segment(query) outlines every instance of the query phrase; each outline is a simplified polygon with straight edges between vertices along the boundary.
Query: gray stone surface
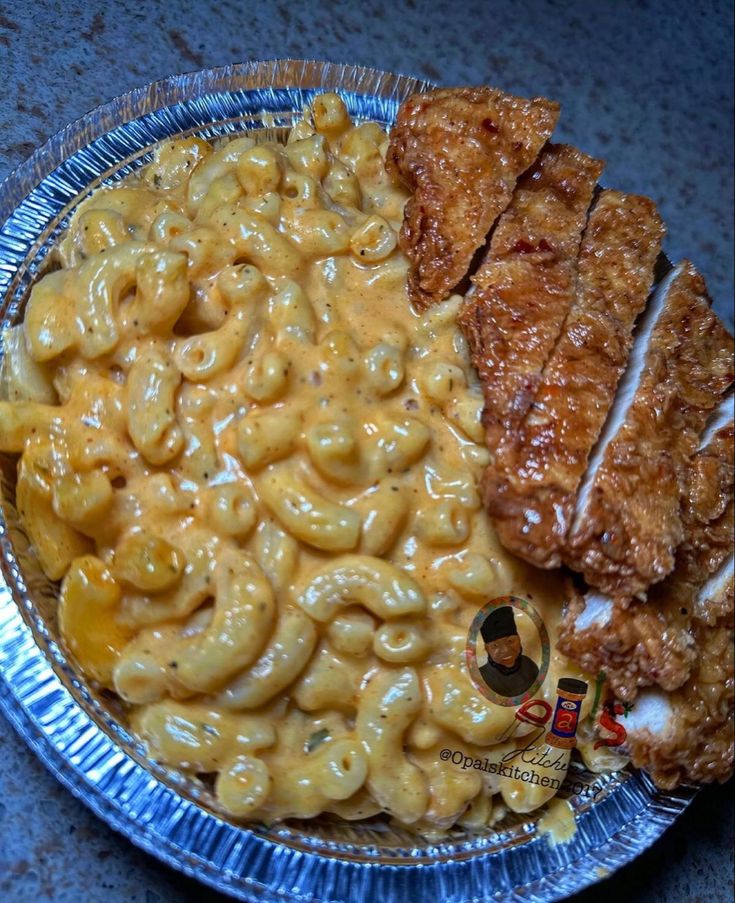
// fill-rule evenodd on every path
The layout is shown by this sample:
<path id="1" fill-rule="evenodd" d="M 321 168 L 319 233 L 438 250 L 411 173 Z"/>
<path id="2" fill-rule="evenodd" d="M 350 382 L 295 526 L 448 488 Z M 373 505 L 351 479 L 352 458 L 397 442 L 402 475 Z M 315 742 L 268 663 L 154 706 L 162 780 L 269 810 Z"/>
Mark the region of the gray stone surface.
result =
<path id="1" fill-rule="evenodd" d="M 363 0 L 359 3 L 243 2 L 239 1 L 156 3 L 148 0 L 12 3 L 0 0 L 0 179 L 59 128 L 112 96 L 169 74 L 257 58 L 300 56 L 354 62 L 428 77 L 449 84 L 487 82 L 521 93 L 542 93 L 562 101 L 562 117 L 557 136 L 608 160 L 604 184 L 651 195 L 659 204 L 670 229 L 665 246 L 670 257 L 690 256 L 705 274 L 718 309 L 732 321 L 733 259 L 732 3 L 623 2 L 486 0 L 482 3 Z M 166 869 L 108 829 L 56 783 L 0 718 L 0 899 L 4 901 L 59 901 L 105 903 L 216 899 L 216 895 Z M 577 903 L 625 898 L 627 903 L 729 901 L 733 894 L 733 784 L 705 790 L 691 808 L 655 847 L 613 878 L 577 898 Z"/>

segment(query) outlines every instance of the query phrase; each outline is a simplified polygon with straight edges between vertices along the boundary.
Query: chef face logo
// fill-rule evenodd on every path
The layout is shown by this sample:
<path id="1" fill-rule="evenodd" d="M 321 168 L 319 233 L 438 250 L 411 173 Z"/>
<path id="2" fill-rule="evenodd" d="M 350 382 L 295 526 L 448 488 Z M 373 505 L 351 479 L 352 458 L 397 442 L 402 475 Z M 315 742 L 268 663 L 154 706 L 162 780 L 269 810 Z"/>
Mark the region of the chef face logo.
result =
<path id="1" fill-rule="evenodd" d="M 510 635 L 485 642 L 485 649 L 489 660 L 507 668 L 513 668 L 518 661 L 522 653 L 522 645 L 518 634 L 510 634 Z"/>
<path id="2" fill-rule="evenodd" d="M 547 630 L 536 609 L 526 600 L 513 596 L 502 596 L 488 602 L 476 615 L 470 628 L 465 653 L 466 663 L 475 688 L 490 701 L 503 706 L 518 706 L 528 701 L 542 684 L 548 671 L 550 656 L 550 646 Z"/>

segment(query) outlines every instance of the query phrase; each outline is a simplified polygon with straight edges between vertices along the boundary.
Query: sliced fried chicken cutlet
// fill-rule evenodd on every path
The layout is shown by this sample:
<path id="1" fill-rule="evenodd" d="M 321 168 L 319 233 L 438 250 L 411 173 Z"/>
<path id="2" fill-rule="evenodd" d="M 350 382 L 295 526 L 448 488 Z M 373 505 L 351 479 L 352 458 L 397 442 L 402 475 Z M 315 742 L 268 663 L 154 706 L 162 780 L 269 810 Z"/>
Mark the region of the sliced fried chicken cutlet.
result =
<path id="1" fill-rule="evenodd" d="M 453 89 L 412 97 L 400 110 L 385 165 L 414 192 L 405 210 L 401 244 L 412 265 L 408 293 L 418 310 L 445 298 L 468 274 L 489 234 L 489 242 L 460 310 L 459 321 L 485 393 L 483 419 L 490 461 L 482 483 L 485 501 L 504 546 L 530 563 L 547 569 L 565 564 L 584 578 L 587 590 L 572 590 L 559 632 L 558 649 L 590 673 L 604 672 L 618 698 L 636 703 L 626 727 L 632 763 L 649 771 L 660 786 L 727 779 L 733 768 L 733 516 L 733 338 L 713 312 L 703 279 L 687 260 L 671 271 L 649 298 L 665 229 L 650 200 L 616 191 L 600 191 L 589 211 L 602 164 L 574 148 L 546 144 L 559 111 L 546 100 L 523 101 L 489 89 Z"/>
<path id="2" fill-rule="evenodd" d="M 485 400 L 483 415 L 487 445 L 493 459 L 505 442 L 513 441 L 517 427 L 533 400 L 543 367 L 556 342 L 575 295 L 579 249 L 587 214 L 603 164 L 568 145 L 548 145 L 530 170 L 519 181 L 510 206 L 499 219 L 487 251 L 460 312 L 459 323 L 468 342 L 471 359 L 480 376 Z"/>
<path id="3" fill-rule="evenodd" d="M 678 549 L 674 573 L 651 589 L 647 602 L 633 601 L 626 607 L 599 593 L 574 594 L 560 629 L 559 649 L 591 673 L 604 671 L 611 689 L 622 700 L 639 699 L 633 724 L 625 723 L 633 764 L 647 768 L 658 785 L 671 788 L 682 781 L 725 780 L 733 770 L 733 613 L 735 593 L 733 582 L 734 448 L 733 402 L 732 395 L 722 403 L 691 462 L 682 508 L 685 537 Z"/>
<path id="4" fill-rule="evenodd" d="M 733 418 L 733 399 L 730 395 L 723 402 L 713 420 L 713 429 L 705 431 L 700 448 L 691 461 L 682 507 L 685 536 L 677 551 L 675 569 L 664 581 L 652 587 L 645 602 L 616 603 L 609 597 L 592 591 L 584 597 L 575 593 L 561 625 L 560 649 L 593 673 L 604 670 L 612 688 L 621 699 L 632 700 L 640 687 L 657 685 L 666 690 L 676 689 L 685 683 L 699 654 L 695 642 L 694 627 L 700 630 L 732 615 L 732 601 L 725 590 L 733 554 L 735 467 L 733 461 L 735 450 Z"/>
<path id="5" fill-rule="evenodd" d="M 563 545 L 574 514 L 576 498 L 591 453 L 603 427 L 631 348 L 633 327 L 648 298 L 665 229 L 653 203 L 644 197 L 607 190 L 600 192 L 589 219 L 580 250 L 576 294 L 557 343 L 542 374 L 533 404 L 521 425 L 505 438 L 494 437 L 496 454 L 484 480 L 485 500 L 504 546 L 534 565 L 547 568 L 561 565 Z M 515 348 L 514 359 L 525 360 L 524 352 Z M 528 327 L 522 324 L 518 330 L 521 336 Z"/>
<path id="6" fill-rule="evenodd" d="M 709 625 L 729 612 L 719 609 L 717 602 L 725 598 L 720 591 L 721 580 L 731 566 L 735 541 L 735 398 L 731 394 L 723 403 L 701 441 L 700 449 L 693 459 L 683 506 L 684 518 L 687 529 L 685 540 L 677 551 L 676 573 L 680 578 L 679 583 L 691 597 L 692 616 Z M 696 594 L 688 588 L 700 588 Z M 685 597 L 683 605 L 689 604 Z"/>
<path id="7" fill-rule="evenodd" d="M 640 687 L 657 685 L 667 690 L 676 689 L 686 681 L 696 660 L 697 654 L 687 616 L 680 616 L 676 607 L 661 609 L 639 601 L 627 608 L 615 604 L 610 597 L 591 592 L 584 596 L 574 593 L 560 627 L 558 648 L 571 659 L 575 660 L 590 674 L 605 673 L 609 685 L 619 699 L 629 701 L 635 699 Z"/>
<path id="8" fill-rule="evenodd" d="M 566 564 L 583 574 L 590 586 L 621 600 L 644 596 L 649 586 L 665 577 L 673 569 L 676 550 L 684 535 L 680 511 L 688 464 L 709 416 L 727 392 L 733 381 L 733 339 L 711 309 L 703 279 L 689 262 L 682 263 L 663 281 L 641 322 L 626 373 L 579 492 L 575 515 L 563 556 Z"/>
<path id="9" fill-rule="evenodd" d="M 635 708 L 633 724 L 625 724 L 628 734 L 626 742 L 634 766 L 646 769 L 658 786 L 669 789 L 685 782 L 704 783 L 729 780 L 733 772 L 735 744 L 735 677 L 732 652 L 733 640 L 733 572 L 730 566 L 729 574 L 720 580 L 717 608 L 729 608 L 729 615 L 719 619 L 711 627 L 696 621 L 692 630 L 697 656 L 690 677 L 679 689 L 667 695 L 651 690 L 643 690 Z M 662 719 L 648 719 L 646 709 L 651 696 L 668 709 Z"/>
<path id="10" fill-rule="evenodd" d="M 412 96 L 401 105 L 391 136 L 385 165 L 389 172 L 404 182 L 414 195 L 406 204 L 400 239 L 401 247 L 413 265 L 408 284 L 410 298 L 419 310 L 446 298 L 468 273 L 475 252 L 484 244 L 491 227 L 509 203 L 518 177 L 533 163 L 552 132 L 558 118 L 559 105 L 543 98 L 522 99 L 488 87 L 441 89 Z"/>
<path id="11" fill-rule="evenodd" d="M 690 462 L 681 511 L 685 537 L 676 552 L 676 567 L 667 578 L 651 588 L 645 601 L 629 600 L 616 601 L 594 590 L 584 595 L 573 591 L 560 628 L 559 649 L 594 674 L 604 670 L 611 687 L 620 699 L 633 700 L 641 687 L 657 686 L 669 691 L 678 689 L 687 681 L 699 655 L 695 633 L 732 616 L 732 593 L 728 589 L 733 557 L 733 514 L 735 487 L 733 398 L 731 394 L 721 402 L 701 440 L 700 447 Z"/>
<path id="12" fill-rule="evenodd" d="M 691 586 L 675 585 L 673 576 L 664 581 L 672 598 L 637 604 L 627 609 L 615 606 L 609 598 L 574 599 L 560 633 L 559 649 L 592 674 L 604 670 L 608 683 L 619 699 L 634 701 L 634 718 L 623 722 L 627 732 L 627 746 L 634 766 L 647 769 L 658 786 L 670 789 L 685 781 L 701 782 L 726 781 L 733 773 L 733 729 L 735 676 L 733 670 L 733 556 L 691 597 Z M 695 610 L 708 610 L 709 624 L 692 614 Z M 681 602 L 691 600 L 688 614 Z"/>

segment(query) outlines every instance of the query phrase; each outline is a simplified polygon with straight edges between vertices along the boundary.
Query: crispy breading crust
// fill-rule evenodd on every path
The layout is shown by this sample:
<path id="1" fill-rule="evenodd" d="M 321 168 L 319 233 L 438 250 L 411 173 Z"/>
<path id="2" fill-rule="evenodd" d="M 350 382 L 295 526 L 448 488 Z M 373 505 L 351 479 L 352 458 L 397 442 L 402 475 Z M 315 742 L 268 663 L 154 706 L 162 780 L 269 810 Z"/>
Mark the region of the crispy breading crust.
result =
<path id="1" fill-rule="evenodd" d="M 609 685 L 619 699 L 632 702 L 641 687 L 657 685 L 666 690 L 673 690 L 679 687 L 688 679 L 698 654 L 689 629 L 689 618 L 673 605 L 668 612 L 639 601 L 627 609 L 615 604 L 608 622 L 603 625 L 594 624 L 582 630 L 575 629 L 577 619 L 585 608 L 585 602 L 581 595 L 574 593 L 559 628 L 558 648 L 561 652 L 577 662 L 591 675 L 604 671 Z"/>
<path id="2" fill-rule="evenodd" d="M 635 603 L 631 609 L 615 608 L 608 624 L 574 632 L 574 622 L 584 607 L 581 596 L 574 597 L 561 627 L 558 648 L 592 674 L 605 671 L 608 684 L 619 699 L 631 701 L 635 699 L 641 687 L 657 685 L 666 690 L 673 713 L 671 728 L 662 736 L 642 729 L 628 734 L 627 743 L 634 766 L 647 769 L 659 787 L 672 788 L 684 781 L 704 782 L 728 780 L 733 771 L 734 676 L 732 648 L 735 589 L 731 576 L 716 598 L 709 600 L 709 612 L 717 612 L 717 618 L 706 623 L 697 616 L 696 609 L 682 607 L 691 601 L 691 588 L 685 582 L 665 581 L 673 593 L 667 597 L 665 608 L 649 603 Z"/>
<path id="3" fill-rule="evenodd" d="M 558 118 L 559 105 L 544 98 L 522 99 L 488 87 L 441 89 L 413 96 L 402 104 L 391 132 L 386 164 L 388 172 L 400 178 L 414 194 L 406 205 L 400 239 L 401 247 L 413 265 L 408 284 L 410 298 L 419 310 L 446 298 L 468 272 L 474 253 L 482 246 L 493 223 L 509 203 L 517 178 L 532 164 L 552 132 Z"/>
<path id="4" fill-rule="evenodd" d="M 583 230 L 594 188 L 602 169 L 602 163 L 567 145 L 549 145 L 519 182 L 510 206 L 497 223 L 488 252 L 473 279 L 474 289 L 467 295 L 458 319 L 468 343 L 471 359 L 479 374 L 485 398 L 483 417 L 487 445 L 493 457 L 503 442 L 512 441 L 514 432 L 534 397 L 545 361 L 553 348 L 574 297 L 578 254 Z"/>
<path id="5" fill-rule="evenodd" d="M 647 198 L 609 190 L 601 192 L 589 217 L 580 252 L 576 298 L 564 324 L 562 333 L 546 366 L 532 406 L 512 440 L 500 443 L 494 464 L 489 467 L 485 480 L 486 503 L 505 547 L 536 566 L 549 568 L 561 565 L 561 551 L 573 517 L 577 493 L 593 447 L 601 431 L 631 347 L 633 325 L 648 298 L 665 228 L 653 202 Z"/>
<path id="6" fill-rule="evenodd" d="M 684 781 L 705 782 L 727 780 L 733 772 L 734 665 L 732 652 L 735 591 L 732 575 L 717 583 L 717 590 L 702 598 L 712 576 L 721 573 L 733 549 L 734 445 L 735 429 L 732 422 L 715 433 L 708 445 L 692 458 L 682 514 L 687 534 L 677 553 L 677 565 L 672 575 L 652 589 L 647 602 L 633 602 L 629 608 L 614 606 L 608 623 L 576 631 L 575 624 L 585 605 L 579 594 L 573 594 L 560 629 L 559 649 L 593 673 L 604 670 L 609 684 L 619 699 L 634 700 L 640 687 L 657 685 L 666 690 L 673 713 L 670 727 L 662 734 L 640 729 L 628 733 L 627 744 L 634 766 L 645 768 L 660 787 L 671 788 Z"/>
<path id="7" fill-rule="evenodd" d="M 663 582 L 653 587 L 646 602 L 632 602 L 629 608 L 616 604 L 606 625 L 594 624 L 582 630 L 575 630 L 577 619 L 585 607 L 583 598 L 570 587 L 570 603 L 561 624 L 559 646 L 562 652 L 577 661 L 592 674 L 604 670 L 610 685 L 620 699 L 633 700 L 641 687 L 658 685 L 666 690 L 675 690 L 686 682 L 699 654 L 693 635 L 732 613 L 732 598 L 725 592 L 707 600 L 699 599 L 700 590 L 733 552 L 733 500 L 735 491 L 733 457 L 735 427 L 730 423 L 714 434 L 711 442 L 692 459 L 682 513 L 686 534 L 677 552 L 676 569 Z"/>
<path id="8" fill-rule="evenodd" d="M 693 616 L 706 623 L 712 623 L 727 614 L 717 606 L 718 600 L 698 600 L 695 593 L 732 553 L 735 542 L 735 425 L 730 423 L 715 433 L 710 443 L 695 455 L 691 465 L 688 484 L 682 507 L 683 517 L 686 527 L 686 538 L 677 551 L 677 562 L 674 574 L 678 583 L 686 587 L 692 600 Z M 653 600 L 659 599 L 669 583 L 667 579 L 660 588 L 654 587 Z"/>
<path id="9" fill-rule="evenodd" d="M 686 480 L 686 469 L 709 413 L 716 407 L 733 382 L 733 339 L 711 309 L 703 279 L 687 261 L 669 290 L 664 309 L 652 333 L 644 372 L 624 424 L 609 444 L 593 482 L 588 504 L 570 532 L 564 554 L 564 563 L 581 572 L 590 585 L 621 600 L 644 595 L 650 585 L 664 578 L 674 567 L 676 550 L 684 535 L 679 509 Z"/>
<path id="10" fill-rule="evenodd" d="M 647 770 L 657 785 L 665 789 L 671 789 L 684 782 L 705 783 L 728 780 L 733 774 L 735 743 L 735 715 L 734 694 L 735 680 L 732 651 L 733 639 L 733 584 L 732 579 L 719 607 L 729 609 L 729 615 L 719 620 L 715 626 L 696 627 L 694 638 L 697 650 L 697 662 L 687 683 L 669 697 L 674 712 L 672 728 L 663 737 L 644 730 L 629 733 L 627 743 L 633 765 Z"/>

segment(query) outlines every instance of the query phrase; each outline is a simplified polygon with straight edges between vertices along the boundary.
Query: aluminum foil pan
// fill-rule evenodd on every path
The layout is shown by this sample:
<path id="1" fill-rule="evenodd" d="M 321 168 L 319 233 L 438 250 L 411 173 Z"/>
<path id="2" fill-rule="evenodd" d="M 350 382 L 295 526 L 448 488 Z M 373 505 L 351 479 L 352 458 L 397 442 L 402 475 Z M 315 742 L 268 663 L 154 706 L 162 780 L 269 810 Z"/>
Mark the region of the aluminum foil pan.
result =
<path id="1" fill-rule="evenodd" d="M 603 778 L 575 771 L 563 792 L 576 812 L 577 831 L 571 841 L 554 847 L 537 829 L 537 817 L 510 816 L 492 832 L 474 835 L 457 830 L 438 843 L 396 829 L 379 817 L 357 825 L 330 818 L 265 827 L 242 827 L 218 813 L 205 786 L 147 760 L 112 699 L 85 685 L 70 666 L 58 641 L 55 618 L 56 587 L 48 582 L 31 555 L 14 507 L 14 461 L 0 457 L 0 705 L 15 728 L 58 779 L 99 816 L 133 842 L 175 868 L 237 898 L 250 901 L 445 901 L 549 901 L 561 899 L 611 873 L 651 844 L 688 804 L 695 791 L 686 787 L 670 794 L 658 791 L 643 774 L 626 771 Z M 198 134 L 209 137 L 246 130 L 289 127 L 307 101 L 321 89 L 339 90 L 354 118 L 391 123 L 403 98 L 431 86 L 426 82 L 369 69 L 309 61 L 279 60 L 249 63 L 173 77 L 119 97 L 63 129 L 0 185 L 0 328 L 20 321 L 29 289 L 76 206 L 98 185 L 117 181 L 149 159 L 156 142 L 173 135 Z"/>

